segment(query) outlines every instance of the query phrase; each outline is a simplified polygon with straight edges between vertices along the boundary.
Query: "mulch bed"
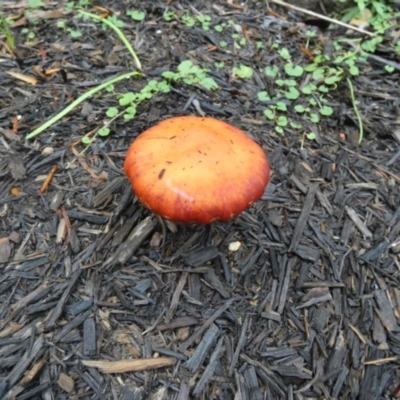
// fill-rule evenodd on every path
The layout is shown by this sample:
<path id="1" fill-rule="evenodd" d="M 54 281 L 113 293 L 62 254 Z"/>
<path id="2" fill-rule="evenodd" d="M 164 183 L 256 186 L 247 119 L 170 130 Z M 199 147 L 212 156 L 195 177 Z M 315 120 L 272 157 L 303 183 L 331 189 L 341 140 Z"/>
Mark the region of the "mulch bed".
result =
<path id="1" fill-rule="evenodd" d="M 304 28 L 292 19 L 261 28 L 267 12 L 264 2 L 250 2 L 243 7 L 238 4 L 174 1 L 173 10 L 196 9 L 218 20 L 232 19 L 246 28 L 251 38 L 266 42 L 263 50 L 251 46 L 235 51 L 208 51 L 223 35 L 162 20 L 166 4 L 135 3 L 123 5 L 147 11 L 145 22 L 128 24 L 126 32 L 137 51 L 148 77 L 156 77 L 187 58 L 209 68 L 220 88 L 216 93 L 178 83 L 172 92 L 141 103 L 134 121 L 113 123 L 111 136 L 96 141 L 80 158 L 75 154 L 84 148 L 74 144 L 85 133 L 101 125 L 106 109 L 117 104 L 115 93 L 101 93 L 88 100 L 34 140 L 26 142 L 23 137 L 91 87 L 132 68 L 131 57 L 113 34 L 106 33 L 97 22 L 77 20 L 73 13 L 62 14 L 71 26 L 79 25 L 85 36 L 74 40 L 56 26 L 56 19 L 41 19 L 36 26 L 36 43 L 20 46 L 17 60 L 2 47 L 0 57 L 0 322 L 0 399 L 9 399 L 336 399 L 391 399 L 400 397 L 400 158 L 398 121 L 399 73 L 384 74 L 381 63 L 365 63 L 362 75 L 353 80 L 367 137 L 357 146 L 358 126 L 345 81 L 327 96 L 336 113 L 313 128 L 317 140 L 300 142 L 298 133 L 289 129 L 279 136 L 263 114 L 264 107 L 257 99 L 258 90 L 273 90 L 273 83 L 261 73 L 264 67 L 280 61 L 267 49 L 275 41 L 288 48 L 299 65 L 305 56 L 298 49 Z M 233 221 L 203 226 L 173 224 L 152 214 L 135 199 L 121 166 L 130 142 L 142 131 L 162 119 L 177 115 L 198 114 L 196 99 L 205 114 L 225 120 L 248 132 L 266 150 L 274 173 L 262 199 Z M 62 70 L 32 86 L 7 75 L 8 70 L 29 74 L 38 65 L 45 69 L 58 67 Z M 255 69 L 254 77 L 241 81 L 213 67 L 215 61 L 224 61 L 230 68 L 243 61 Z M 146 77 L 117 84 L 114 92 L 137 91 L 146 83 Z M 318 31 L 326 42 L 345 33 L 340 30 Z M 4 11 L 17 14 L 14 1 L 2 3 Z M 389 48 L 383 48 L 380 58 L 397 61 Z M 54 167 L 54 175 L 45 191 L 40 189 Z M 22 117 L 14 134 L 11 123 L 18 114 Z M 108 2 L 107 6 L 117 13 L 121 6 Z M 62 5 L 52 2 L 48 9 L 62 9 Z"/>

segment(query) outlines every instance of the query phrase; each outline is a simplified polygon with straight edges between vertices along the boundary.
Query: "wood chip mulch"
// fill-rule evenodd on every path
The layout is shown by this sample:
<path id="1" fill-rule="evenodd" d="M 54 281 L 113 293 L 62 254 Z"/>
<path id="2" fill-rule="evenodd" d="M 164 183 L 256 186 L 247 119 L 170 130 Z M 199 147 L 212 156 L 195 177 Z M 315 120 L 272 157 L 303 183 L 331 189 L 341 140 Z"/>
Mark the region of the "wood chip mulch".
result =
<path id="1" fill-rule="evenodd" d="M 241 82 L 214 71 L 221 89 L 217 98 L 198 88 L 178 84 L 174 91 L 142 104 L 135 122 L 118 121 L 109 137 L 95 142 L 81 159 L 71 149 L 72 144 L 97 124 L 107 108 L 115 104 L 115 94 L 97 96 L 32 142 L 23 141 L 24 135 L 69 103 L 68 96 L 82 94 L 88 87 L 73 82 L 96 82 L 100 68 L 110 75 L 106 51 L 120 44 L 117 39 L 106 38 L 97 23 L 85 22 L 87 42 L 76 40 L 74 53 L 61 53 L 71 42 L 65 35 L 58 38 L 58 50 L 49 46 L 57 40 L 51 30 L 43 40 L 49 59 L 64 62 L 69 81 L 44 81 L 37 87 L 17 82 L 3 72 L 16 62 L 7 56 L 0 66 L 1 86 L 7 89 L 0 99 L 0 171 L 0 399 L 176 399 L 260 400 L 265 399 L 400 399 L 400 136 L 398 132 L 398 71 L 390 76 L 366 72 L 354 81 L 367 136 L 358 147 L 351 138 L 358 129 L 345 82 L 330 97 L 335 114 L 319 125 L 316 141 L 301 141 L 297 132 L 274 133 L 273 124 L 265 119 L 255 96 L 261 85 L 271 85 L 263 77 Z M 153 215 L 136 200 L 121 168 L 127 148 L 136 135 L 159 120 L 173 115 L 196 114 L 196 104 L 211 116 L 226 120 L 248 132 L 266 150 L 274 173 L 262 199 L 233 221 L 203 226 L 175 224 Z M 182 35 L 147 5 L 148 21 L 135 31 L 138 54 L 148 70 L 158 75 L 166 59 L 173 66 L 188 57 L 210 65 L 219 57 L 227 63 L 252 59 L 255 67 L 272 62 L 270 53 L 207 53 L 208 37 L 188 28 Z M 297 37 L 288 33 L 286 25 L 273 32 L 257 30 L 262 20 L 257 2 L 251 2 L 244 8 L 220 5 L 239 21 L 247 21 L 254 35 L 270 35 L 269 41 L 279 38 L 289 46 Z M 38 63 L 36 47 L 26 47 L 25 68 Z M 11 133 L 10 120 L 17 112 L 23 115 L 18 134 Z M 121 46 L 113 54 L 127 63 L 130 57 Z M 134 90 L 137 81 L 121 84 L 115 91 Z M 158 42 L 156 28 L 165 30 L 164 43 Z M 198 2 L 198 9 L 215 10 L 209 3 Z"/>

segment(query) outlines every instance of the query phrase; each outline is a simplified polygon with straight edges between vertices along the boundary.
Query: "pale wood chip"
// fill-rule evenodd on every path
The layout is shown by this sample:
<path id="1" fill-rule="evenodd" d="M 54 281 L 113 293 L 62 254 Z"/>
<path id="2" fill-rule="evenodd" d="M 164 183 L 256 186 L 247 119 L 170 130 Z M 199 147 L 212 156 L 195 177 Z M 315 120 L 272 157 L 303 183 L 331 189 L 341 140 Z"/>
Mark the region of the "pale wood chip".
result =
<path id="1" fill-rule="evenodd" d="M 107 373 L 114 373 L 133 372 L 142 371 L 161 368 L 171 366 L 177 362 L 174 358 L 164 357 L 159 358 L 143 359 L 131 359 L 116 361 L 115 362 L 102 360 L 82 360 L 83 365 L 88 367 L 99 368 L 102 372 Z"/>

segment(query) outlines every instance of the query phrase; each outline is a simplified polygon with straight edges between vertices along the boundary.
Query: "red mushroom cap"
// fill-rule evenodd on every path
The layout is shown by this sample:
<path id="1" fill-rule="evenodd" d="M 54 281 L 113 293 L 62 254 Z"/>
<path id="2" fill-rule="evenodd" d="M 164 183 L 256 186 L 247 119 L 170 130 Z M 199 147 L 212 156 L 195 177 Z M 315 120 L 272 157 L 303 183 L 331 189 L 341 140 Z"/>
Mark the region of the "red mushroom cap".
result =
<path id="1" fill-rule="evenodd" d="M 215 220 L 225 221 L 238 215 L 261 197 L 269 180 L 270 168 L 266 155 L 260 146 L 239 129 L 217 119 L 192 116 L 183 116 L 164 120 L 138 136 L 128 150 L 124 164 L 124 172 L 130 180 L 136 196 L 152 211 L 170 220 L 178 222 L 207 224 Z"/>

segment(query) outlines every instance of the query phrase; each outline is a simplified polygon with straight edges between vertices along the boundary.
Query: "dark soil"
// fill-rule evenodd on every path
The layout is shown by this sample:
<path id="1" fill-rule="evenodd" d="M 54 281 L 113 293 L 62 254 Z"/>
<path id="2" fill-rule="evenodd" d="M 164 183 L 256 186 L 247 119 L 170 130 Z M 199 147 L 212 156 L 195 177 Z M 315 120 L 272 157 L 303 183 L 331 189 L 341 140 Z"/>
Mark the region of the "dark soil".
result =
<path id="1" fill-rule="evenodd" d="M 27 45 L 21 31 L 27 22 L 18 18 L 15 29 L 19 44 L 14 56 L 0 44 L 0 399 L 295 399 L 392 399 L 400 397 L 400 191 L 399 70 L 390 75 L 383 70 L 385 64 L 399 65 L 389 42 L 382 44 L 375 55 L 361 66 L 362 75 L 352 78 L 366 136 L 357 146 L 359 129 L 346 80 L 326 96 L 335 113 L 314 126 L 292 115 L 316 134 L 316 141 L 300 140 L 303 136 L 290 127 L 280 136 L 263 114 L 265 107 L 256 97 L 261 89 L 273 94 L 277 87 L 262 71 L 269 65 L 283 66 L 283 61 L 269 50 L 274 42 L 289 49 L 295 64 L 304 63 L 307 56 L 299 49 L 306 41 L 301 17 L 278 8 L 273 9 L 287 20 L 273 18 L 263 2 L 250 1 L 243 5 L 227 2 L 107 2 L 107 6 L 127 23 L 124 31 L 140 57 L 145 75 L 115 85 L 115 94 L 104 91 L 92 97 L 33 140 L 25 141 L 25 136 L 93 86 L 135 68 L 130 55 L 114 33 L 94 21 L 84 21 L 55 1 L 47 3 L 46 15 L 35 15 L 37 24 L 28 26 L 37 36 Z M 199 113 L 195 100 L 207 115 L 222 119 L 246 131 L 266 150 L 274 172 L 263 198 L 233 221 L 205 226 L 183 226 L 160 220 L 135 199 L 121 168 L 127 148 L 139 133 L 166 117 Z M 150 78 L 157 78 L 164 70 L 175 70 L 180 61 L 188 59 L 209 68 L 220 89 L 215 92 L 178 83 L 171 92 L 141 103 L 133 121 L 116 120 L 108 137 L 97 139 L 81 158 L 81 136 L 102 125 L 108 107 L 118 106 L 117 94 L 140 90 Z M 186 27 L 177 21 L 167 22 L 162 17 L 166 8 L 212 15 L 215 22 L 232 19 L 248 33 L 249 45 L 234 51 L 231 34 Z M 333 38 L 356 35 L 341 29 L 317 30 L 317 41 L 330 49 Z M 231 69 L 242 62 L 256 71 L 251 80 L 232 79 Z M 146 20 L 136 23 L 123 15 L 125 8 L 146 10 Z M 4 14 L 18 15 L 27 4 L 2 1 Z M 84 36 L 74 39 L 56 24 L 62 17 L 70 28 L 79 28 Z M 7 74 L 11 71 L 37 78 L 35 86 Z M 105 370 L 94 361 L 121 362 Z M 229 42 L 226 51 L 214 47 L 222 40 Z M 40 190 L 51 171 L 55 172 L 46 189 Z M 214 62 L 225 61 L 224 69 L 215 69 Z M 262 50 L 254 45 L 259 39 L 265 43 Z M 53 67 L 56 72 L 40 76 Z"/>

